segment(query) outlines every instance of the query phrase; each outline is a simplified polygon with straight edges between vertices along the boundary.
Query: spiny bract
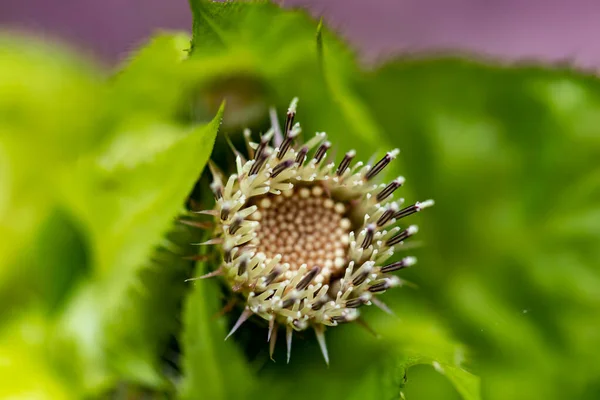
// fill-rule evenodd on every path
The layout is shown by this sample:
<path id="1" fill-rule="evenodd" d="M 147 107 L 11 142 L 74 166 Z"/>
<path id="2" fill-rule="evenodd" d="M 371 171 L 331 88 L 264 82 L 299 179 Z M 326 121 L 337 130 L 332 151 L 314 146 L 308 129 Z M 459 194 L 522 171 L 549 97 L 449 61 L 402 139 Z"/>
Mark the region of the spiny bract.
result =
<path id="1" fill-rule="evenodd" d="M 240 153 L 236 152 L 236 173 L 226 178 L 215 167 L 211 168 L 214 178 L 211 188 L 216 198 L 215 209 L 204 212 L 215 216 L 216 222 L 215 237 L 204 244 L 219 244 L 223 253 L 222 265 L 209 276 L 222 275 L 235 293 L 240 293 L 246 300 L 245 309 L 228 336 L 232 335 L 251 315 L 257 315 L 269 322 L 268 339 L 272 356 L 279 324 L 285 326 L 289 361 L 293 331 L 313 327 L 326 362 L 328 358 L 323 329 L 358 319 L 360 306 L 373 304 L 388 310 L 375 296 L 401 284 L 401 280 L 389 273 L 415 264 L 415 257 L 406 257 L 391 263 L 385 263 L 418 228 L 413 225 L 403 228 L 394 225 L 399 220 L 433 204 L 432 200 L 416 203 L 404 208 L 399 207 L 403 200 L 392 201 L 393 193 L 405 182 L 402 176 L 387 184 L 374 183 L 376 176 L 400 153 L 397 149 L 389 152 L 374 165 L 352 164 L 356 151 L 348 151 L 339 164 L 327 162 L 327 153 L 331 146 L 324 133 L 318 133 L 304 144 L 294 145 L 301 131 L 299 123 L 294 124 L 297 102 L 295 98 L 288 110 L 283 133 L 275 115 L 271 115 L 273 126 L 257 143 L 251 142 L 249 130 L 245 134 L 250 160 L 246 161 Z"/>

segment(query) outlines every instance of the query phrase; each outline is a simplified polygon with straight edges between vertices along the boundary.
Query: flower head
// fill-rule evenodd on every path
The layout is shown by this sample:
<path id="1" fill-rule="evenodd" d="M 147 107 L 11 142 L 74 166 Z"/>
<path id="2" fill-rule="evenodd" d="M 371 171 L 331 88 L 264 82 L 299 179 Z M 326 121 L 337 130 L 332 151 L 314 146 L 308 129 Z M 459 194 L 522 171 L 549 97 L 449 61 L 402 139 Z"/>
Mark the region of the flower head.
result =
<path id="1" fill-rule="evenodd" d="M 245 309 L 229 335 L 233 334 L 249 316 L 256 315 L 270 322 L 268 335 L 272 354 L 278 326 L 285 325 L 289 360 L 293 332 L 313 327 L 327 363 L 328 359 L 324 336 L 324 328 L 356 320 L 361 306 L 375 304 L 387 309 L 376 297 L 387 290 L 400 285 L 402 281 L 391 273 L 416 263 L 415 257 L 405 257 L 395 262 L 387 262 L 418 229 L 413 225 L 403 227 L 396 225 L 399 220 L 433 204 L 431 199 L 402 208 L 402 199 L 393 201 L 394 192 L 405 182 L 402 176 L 386 184 L 376 183 L 379 173 L 400 153 L 397 149 L 389 152 L 373 165 L 353 162 L 355 151 L 348 151 L 338 163 L 328 161 L 327 154 L 332 145 L 323 133 L 318 133 L 304 144 L 296 143 L 301 130 L 298 123 L 294 124 L 297 103 L 293 100 L 282 133 L 274 117 L 273 127 L 255 143 L 251 142 L 249 131 L 245 132 L 250 159 L 246 161 L 239 152 L 236 157 L 236 173 L 227 178 L 212 167 L 214 180 L 211 186 L 216 198 L 215 208 L 209 212 L 216 218 L 216 237 L 206 243 L 221 245 L 224 260 L 214 275 L 222 275 L 234 292 L 240 293 L 246 300 Z"/>

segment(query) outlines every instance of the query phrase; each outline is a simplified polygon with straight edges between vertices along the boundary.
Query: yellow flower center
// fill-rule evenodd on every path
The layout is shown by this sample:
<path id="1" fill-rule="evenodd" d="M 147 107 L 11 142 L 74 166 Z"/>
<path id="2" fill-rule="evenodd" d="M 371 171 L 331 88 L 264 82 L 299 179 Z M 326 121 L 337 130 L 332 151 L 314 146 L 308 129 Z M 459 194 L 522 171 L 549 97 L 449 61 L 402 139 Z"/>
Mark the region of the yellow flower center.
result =
<path id="1" fill-rule="evenodd" d="M 252 217 L 261 223 L 257 230 L 257 236 L 253 244 L 270 259 L 278 254 L 282 255 L 282 263 L 289 263 L 291 271 L 299 269 L 302 264 L 306 264 L 309 270 L 316 266 L 320 267 L 323 278 L 344 268 L 347 264 L 348 237 L 351 227 L 351 221 L 345 217 L 348 208 L 343 204 L 335 201 L 328 197 L 321 186 L 316 185 L 311 187 L 297 187 L 280 195 L 268 195 L 262 198 L 256 203 L 258 210 Z"/>

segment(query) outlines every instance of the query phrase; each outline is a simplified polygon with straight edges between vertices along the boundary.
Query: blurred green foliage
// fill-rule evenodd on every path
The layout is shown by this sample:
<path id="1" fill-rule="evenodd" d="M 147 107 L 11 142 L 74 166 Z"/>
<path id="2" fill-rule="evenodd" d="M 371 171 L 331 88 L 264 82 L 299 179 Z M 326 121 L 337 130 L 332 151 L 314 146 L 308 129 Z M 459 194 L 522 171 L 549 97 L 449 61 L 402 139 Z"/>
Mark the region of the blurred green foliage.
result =
<path id="1" fill-rule="evenodd" d="M 300 11 L 282 10 L 271 3 L 213 3 L 191 0 L 194 36 L 159 33 L 111 77 L 56 45 L 0 35 L 0 377 L 0 398 L 68 399 L 72 398 L 303 399 L 308 397 L 334 399 L 597 399 L 600 395 L 600 249 L 600 134 L 600 81 L 563 67 L 507 66 L 462 58 L 402 59 L 368 70 L 358 65 L 353 54 L 329 30 Z M 222 340 L 238 313 L 218 314 L 228 298 L 217 280 L 185 283 L 186 278 L 214 268 L 212 260 L 194 265 L 182 257 L 196 252 L 188 243 L 199 241 L 201 233 L 176 223 L 190 194 L 206 206 L 207 181 L 199 179 L 209 156 L 223 167 L 232 161 L 224 136 L 239 144 L 243 127 L 258 132 L 267 128 L 270 105 L 282 111 L 294 96 L 300 97 L 299 116 L 306 137 L 325 130 L 339 153 L 355 147 L 362 159 L 398 146 L 403 152 L 387 176 L 405 175 L 409 180 L 402 193 L 409 201 L 434 197 L 437 206 L 412 218 L 421 225 L 418 266 L 402 275 L 415 284 L 384 296 L 397 318 L 372 309 L 364 314 L 377 337 L 355 324 L 327 331 L 332 366 L 325 366 L 311 332 L 295 340 L 291 363 L 287 366 L 278 347 L 274 363 L 268 359 L 265 326 L 248 323 L 227 342 Z"/>

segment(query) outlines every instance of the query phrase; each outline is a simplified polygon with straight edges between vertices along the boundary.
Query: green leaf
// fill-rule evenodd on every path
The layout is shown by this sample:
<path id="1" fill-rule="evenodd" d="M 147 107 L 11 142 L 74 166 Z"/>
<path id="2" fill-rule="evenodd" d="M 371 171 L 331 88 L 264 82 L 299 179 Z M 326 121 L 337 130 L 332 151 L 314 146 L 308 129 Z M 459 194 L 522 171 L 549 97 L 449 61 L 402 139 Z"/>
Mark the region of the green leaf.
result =
<path id="1" fill-rule="evenodd" d="M 45 220 L 38 228 L 27 249 L 18 256 L 16 262 L 9 266 L 15 271 L 13 277 L 12 285 L 7 284 L 0 291 L 0 324 L 13 315 L 16 309 L 29 303 L 33 303 L 50 314 L 56 314 L 60 312 L 68 299 L 72 288 L 89 272 L 85 238 L 75 221 L 66 211 L 57 208 L 51 211 Z"/>
<path id="2" fill-rule="evenodd" d="M 27 275 L 27 279 L 33 279 L 28 266 L 19 260 L 20 254 L 32 245 L 39 228 L 54 209 L 58 201 L 56 188 L 62 171 L 70 169 L 77 157 L 89 150 L 98 137 L 96 109 L 103 98 L 98 72 L 63 48 L 30 39 L 20 38 L 0 34 L 0 142 L 0 266 L 0 289 L 14 285 Z M 20 268 L 11 268 L 17 262 Z"/>
<path id="3" fill-rule="evenodd" d="M 151 369 L 159 355 L 155 353 L 158 332 L 148 332 L 147 325 L 137 326 L 140 320 L 134 313 L 149 311 L 132 309 L 128 303 L 133 300 L 132 291 L 141 284 L 139 275 L 156 246 L 160 245 L 207 162 L 222 114 L 222 109 L 209 124 L 190 129 L 173 125 L 150 123 L 142 129 L 126 131 L 114 137 L 96 156 L 84 160 L 73 174 L 73 181 L 64 183 L 67 188 L 76 188 L 69 192 L 71 205 L 86 228 L 90 242 L 94 279 L 82 288 L 57 328 L 57 335 L 75 341 L 82 360 L 82 366 L 115 368 L 121 372 L 124 378 L 151 385 L 159 385 L 160 375 Z M 85 387 L 95 389 L 105 385 L 107 377 L 85 376 L 85 369 L 82 378 Z M 137 330 L 139 336 L 150 335 L 131 349 L 126 345 Z M 91 313 L 90 318 L 95 319 L 86 326 L 77 322 L 84 313 Z M 150 307 L 153 300 L 149 302 L 137 303 L 137 307 Z M 114 332 L 109 328 L 118 321 L 121 326 Z M 159 292 L 149 296 L 162 296 Z M 113 358 L 109 354 L 120 354 Z"/>
<path id="4" fill-rule="evenodd" d="M 161 33 L 154 36 L 139 50 L 133 53 L 125 66 L 120 69 L 112 79 L 109 88 L 108 121 L 114 121 L 118 122 L 123 119 L 140 118 L 147 118 L 152 120 L 175 119 L 182 116 L 185 110 L 189 107 L 186 102 L 194 85 L 194 73 L 184 61 L 187 57 L 191 39 L 187 33 Z"/>
<path id="5" fill-rule="evenodd" d="M 464 346 L 454 339 L 450 333 L 437 319 L 433 313 L 419 305 L 423 303 L 423 299 L 418 298 L 421 294 L 411 296 L 400 302 L 398 294 L 392 299 L 384 299 L 398 315 L 396 318 L 380 314 L 369 320 L 373 327 L 382 337 L 385 347 L 396 354 L 396 358 L 400 368 L 404 369 L 404 374 L 407 378 L 406 386 L 410 386 L 410 368 L 417 365 L 430 365 L 439 373 L 447 378 L 464 400 L 477 400 L 481 398 L 480 382 L 478 377 L 465 369 L 464 364 L 468 364 L 471 358 Z"/>
<path id="6" fill-rule="evenodd" d="M 359 138 L 359 143 L 363 143 L 375 149 L 380 146 L 389 146 L 388 141 L 383 135 L 368 106 L 358 95 L 354 86 L 356 77 L 360 75 L 355 65 L 355 61 L 348 52 L 332 33 L 325 29 L 320 21 L 317 30 L 317 45 L 318 55 L 322 64 L 321 68 L 324 81 L 328 90 L 328 95 L 340 111 L 341 118 L 354 127 L 353 131 Z M 332 137 L 343 137 L 343 132 L 336 131 L 332 133 Z M 328 47 L 324 47 L 324 35 L 327 40 Z"/>
<path id="7" fill-rule="evenodd" d="M 436 207 L 423 215 L 422 239 L 428 244 L 421 255 L 419 272 L 407 272 L 435 306 L 446 311 L 453 325 L 474 348 L 477 364 L 485 377 L 484 394 L 491 399 L 564 398 L 591 397 L 598 372 L 598 334 L 589 329 L 591 321 L 600 320 L 600 275 L 594 261 L 598 258 L 599 216 L 598 198 L 600 191 L 597 162 L 600 157 L 600 142 L 597 133 L 600 105 L 600 80 L 566 69 L 531 66 L 502 67 L 460 59 L 431 59 L 427 60 L 396 61 L 369 74 L 363 83 L 362 95 L 386 133 L 403 151 L 409 185 L 415 189 L 420 198 L 435 197 Z"/>
<path id="8" fill-rule="evenodd" d="M 417 365 L 430 365 L 439 373 L 447 378 L 464 400 L 479 400 L 481 396 L 480 381 L 478 377 L 465 369 L 464 365 L 471 358 L 464 346 L 455 340 L 434 315 L 424 309 L 419 309 L 418 300 L 413 298 L 411 302 L 404 304 L 397 303 L 393 300 L 386 300 L 394 311 L 398 313 L 400 320 L 379 315 L 378 318 L 370 320 L 374 329 L 382 335 L 382 339 L 386 342 L 385 347 L 395 353 L 399 368 L 403 369 L 407 388 L 411 385 L 411 375 L 410 368 Z"/>
<path id="9" fill-rule="evenodd" d="M 72 392 L 86 395 L 99 392 L 120 379 L 157 387 L 165 383 L 158 367 L 162 346 L 176 328 L 176 303 L 184 293 L 173 291 L 167 296 L 160 294 L 169 283 L 178 283 L 167 289 L 182 288 L 182 262 L 179 258 L 170 266 L 161 265 L 160 271 L 149 259 L 157 246 L 166 244 L 165 236 L 199 176 L 210 154 L 222 112 L 208 125 L 195 127 L 189 124 L 189 112 L 186 101 L 197 73 L 185 63 L 187 35 L 164 35 L 157 37 L 135 57 L 128 67 L 108 82 L 102 82 L 98 73 L 62 49 L 22 39 L 0 37 L 0 71 L 5 78 L 0 85 L 0 229 L 3 239 L 0 249 L 0 297 L 11 312 L 3 313 L 2 322 L 9 322 L 13 310 L 27 301 L 44 302 L 42 309 L 58 313 L 49 334 L 49 358 L 69 381 Z M 81 283 L 87 267 L 89 274 Z"/>
<path id="10" fill-rule="evenodd" d="M 149 255 L 150 250 L 166 232 L 177 212 L 181 210 L 185 196 L 189 193 L 208 159 L 221 116 L 222 110 L 209 125 L 191 129 L 164 124 L 149 124 L 124 132 L 108 144 L 97 157 L 86 160 L 74 174 L 74 186 L 79 184 L 77 192 L 72 192 L 72 205 L 86 225 L 91 238 L 95 269 L 98 276 L 109 278 L 112 289 L 122 281 L 122 277 L 131 275 L 130 271 Z"/>
<path id="11" fill-rule="evenodd" d="M 444 364 L 440 364 L 441 368 L 439 372 L 448 377 L 464 400 L 477 400 L 481 398 L 480 379 L 472 374 L 461 368 L 452 365 Z M 433 366 L 438 369 L 437 364 Z"/>
<path id="12" fill-rule="evenodd" d="M 265 128 L 269 106 L 275 106 L 281 114 L 295 96 L 300 98 L 298 119 L 302 124 L 304 137 L 311 137 L 317 132 L 324 131 L 345 144 L 343 150 L 354 146 L 361 157 L 369 157 L 385 145 L 385 140 L 369 109 L 356 93 L 358 70 L 352 54 L 338 39 L 325 28 L 319 28 L 316 22 L 302 10 L 285 10 L 269 2 L 228 2 L 222 3 L 199 0 L 191 0 L 194 22 L 190 63 L 203 72 L 203 80 L 198 83 L 199 99 L 195 107 L 199 114 L 226 98 L 230 104 L 224 118 L 224 129 L 235 139 L 246 126 L 260 131 Z"/>
<path id="13" fill-rule="evenodd" d="M 173 363 L 173 356 L 168 349 L 169 340 L 180 332 L 181 320 L 180 313 L 182 301 L 188 293 L 188 285 L 185 281 L 189 276 L 190 262 L 183 258 L 190 255 L 189 243 L 198 241 L 197 235 L 193 235 L 187 228 L 177 222 L 165 239 L 169 244 L 156 249 L 150 258 L 140 270 L 136 280 L 129 288 L 119 305 L 119 318 L 110 317 L 103 329 L 106 333 L 106 349 L 112 366 L 120 376 L 152 388 L 172 390 L 171 384 L 166 381 L 174 375 L 173 371 L 165 371 L 163 357 Z M 181 248 L 178 244 L 183 244 L 186 248 Z"/>
<path id="14" fill-rule="evenodd" d="M 220 289 L 217 281 L 208 279 L 196 281 L 192 293 L 188 296 L 184 309 L 184 329 L 182 334 L 183 350 L 183 363 L 184 379 L 179 395 L 183 399 L 192 399 L 203 398 L 219 400 L 224 399 L 238 399 L 247 398 L 253 387 L 252 376 L 248 365 L 233 340 L 224 341 L 227 331 L 227 317 L 219 315 L 222 307 Z M 207 271 L 204 263 L 199 263 L 197 274 L 201 275 Z"/>
<path id="15" fill-rule="evenodd" d="M 289 365 L 276 354 L 276 364 L 267 360 L 260 374 L 254 396 L 269 399 L 287 398 L 294 399 L 313 397 L 332 399 L 399 399 L 404 389 L 411 389 L 411 367 L 425 364 L 433 367 L 453 385 L 455 390 L 466 400 L 480 400 L 479 378 L 464 369 L 463 365 L 468 357 L 463 346 L 456 342 L 431 312 L 419 305 L 418 299 L 406 298 L 402 301 L 393 299 L 390 306 L 400 317 L 394 317 L 377 310 L 367 313 L 367 323 L 378 334 L 377 338 L 356 324 L 330 329 L 326 333 L 331 362 L 329 368 L 323 361 L 312 333 L 296 335 L 292 352 L 292 359 Z M 297 390 L 298 381 L 307 383 L 302 390 Z M 278 350 L 280 356 L 286 351 L 281 345 Z M 454 391 L 443 393 L 453 395 Z"/>
<path id="16" fill-rule="evenodd" d="M 45 400 L 59 400 L 76 399 L 76 393 L 70 385 L 57 372 L 44 356 L 45 352 L 47 323 L 39 311 L 30 309 L 28 313 L 18 316 L 0 332 L 0 353 L 2 357 L 0 364 L 0 372 L 3 378 L 3 383 L 0 387 L 0 397 L 6 399 L 27 398 Z"/>

